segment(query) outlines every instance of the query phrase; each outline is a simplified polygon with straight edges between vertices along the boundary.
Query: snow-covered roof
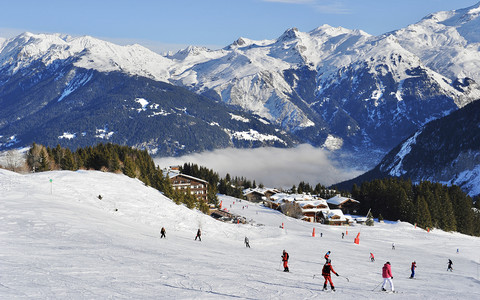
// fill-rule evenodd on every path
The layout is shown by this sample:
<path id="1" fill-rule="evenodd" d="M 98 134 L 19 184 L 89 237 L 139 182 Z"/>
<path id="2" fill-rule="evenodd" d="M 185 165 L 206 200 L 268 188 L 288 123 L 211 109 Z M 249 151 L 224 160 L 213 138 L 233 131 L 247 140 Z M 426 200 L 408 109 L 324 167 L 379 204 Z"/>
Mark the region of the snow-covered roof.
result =
<path id="1" fill-rule="evenodd" d="M 327 200 L 327 203 L 335 205 L 339 205 L 347 201 L 350 201 L 360 203 L 360 202 L 351 198 L 340 196 L 342 195 L 337 194 L 337 195 Z"/>
<path id="2" fill-rule="evenodd" d="M 339 217 L 333 220 L 335 221 L 347 221 L 347 219 L 343 213 L 340 209 L 332 209 L 330 210 L 323 210 L 322 212 L 324 216 L 324 218 L 330 220 L 334 217 L 336 216 Z"/>
<path id="3" fill-rule="evenodd" d="M 188 175 L 181 173 L 177 170 L 173 170 L 169 169 L 166 173 L 170 179 L 175 177 L 176 176 L 180 176 L 193 180 L 205 183 L 209 183 L 208 182 L 202 179 Z M 165 172 L 164 173 L 165 175 Z"/>
<path id="4" fill-rule="evenodd" d="M 243 195 L 246 195 L 252 193 L 258 193 L 264 195 L 268 192 L 274 193 L 278 193 L 279 192 L 277 189 L 273 188 L 267 188 L 263 187 L 265 188 L 248 188 L 243 190 Z"/>
<path id="5" fill-rule="evenodd" d="M 324 205 L 328 207 L 326 200 L 322 199 L 318 199 L 320 200 L 301 201 L 294 201 L 302 208 L 309 206 L 317 207 L 321 205 Z"/>
<path id="6" fill-rule="evenodd" d="M 287 200 L 290 202 L 297 201 L 305 201 L 314 200 L 314 198 L 312 195 L 303 193 L 304 194 L 290 194 L 282 193 L 278 193 L 272 196 L 271 195 L 271 199 L 275 201 L 282 199 Z"/>

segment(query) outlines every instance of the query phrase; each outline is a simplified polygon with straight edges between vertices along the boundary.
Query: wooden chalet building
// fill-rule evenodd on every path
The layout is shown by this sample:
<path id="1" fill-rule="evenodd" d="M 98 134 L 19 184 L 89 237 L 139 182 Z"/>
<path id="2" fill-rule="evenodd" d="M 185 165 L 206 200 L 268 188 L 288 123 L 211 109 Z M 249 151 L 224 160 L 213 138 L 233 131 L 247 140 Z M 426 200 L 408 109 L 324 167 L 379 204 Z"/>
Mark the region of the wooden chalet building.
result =
<path id="1" fill-rule="evenodd" d="M 323 211 L 323 214 L 324 222 L 329 224 L 330 225 L 349 225 L 349 221 L 344 215 L 341 209 L 332 209 L 327 211 Z"/>
<path id="2" fill-rule="evenodd" d="M 341 196 L 341 195 L 337 194 L 337 195 L 327 200 L 328 206 L 332 209 L 339 209 L 345 214 L 356 214 L 359 209 L 360 203 L 360 202 L 351 198 Z"/>
<path id="3" fill-rule="evenodd" d="M 207 202 L 207 198 L 208 182 L 204 180 L 195 177 L 180 173 L 174 170 L 169 170 L 168 175 L 171 183 L 174 190 L 179 190 L 185 193 L 190 189 L 191 194 L 195 195 L 198 200 L 202 200 Z"/>
<path id="4" fill-rule="evenodd" d="M 322 222 L 323 214 L 322 212 L 330 210 L 327 204 L 327 202 L 323 199 L 315 199 L 317 200 L 303 201 L 296 201 L 297 205 L 298 204 L 302 211 L 303 217 L 304 215 L 303 220 L 310 222 Z"/>
<path id="5" fill-rule="evenodd" d="M 275 189 L 261 188 L 251 188 L 243 190 L 243 194 L 246 199 L 247 200 L 251 202 L 256 202 L 258 203 L 269 199 L 274 195 L 279 192 L 279 191 Z"/>

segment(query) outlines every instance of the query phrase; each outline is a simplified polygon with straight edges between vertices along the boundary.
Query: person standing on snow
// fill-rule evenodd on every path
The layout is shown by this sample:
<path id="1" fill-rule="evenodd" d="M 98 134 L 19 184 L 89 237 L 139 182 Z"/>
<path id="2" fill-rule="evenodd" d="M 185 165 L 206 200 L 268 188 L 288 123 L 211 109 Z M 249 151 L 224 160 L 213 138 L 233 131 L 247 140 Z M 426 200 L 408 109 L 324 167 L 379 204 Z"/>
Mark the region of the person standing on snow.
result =
<path id="1" fill-rule="evenodd" d="M 395 243 L 392 243 L 392 250 L 395 250 Z"/>
<path id="2" fill-rule="evenodd" d="M 161 237 L 159 238 L 166 238 L 166 231 L 164 227 L 162 227 L 160 233 L 161 233 Z"/>
<path id="3" fill-rule="evenodd" d="M 453 266 L 452 268 L 453 263 L 450 258 L 448 261 L 448 264 L 447 271 L 451 271 L 452 273 L 453 270 Z"/>
<path id="4" fill-rule="evenodd" d="M 247 238 L 246 236 L 244 241 L 246 246 L 246 247 L 250 248 L 248 236 Z"/>
<path id="5" fill-rule="evenodd" d="M 332 272 L 337 276 L 339 276 L 339 274 L 334 271 L 332 265 L 331 266 L 331 261 L 332 260 L 328 259 L 327 260 L 323 267 L 322 271 L 322 275 L 325 279 L 324 285 L 323 288 L 324 291 L 327 290 L 327 284 L 329 281 L 332 291 L 335 291 L 335 288 L 331 279 L 331 272 Z"/>
<path id="6" fill-rule="evenodd" d="M 390 262 L 386 262 L 383 267 L 382 270 L 382 276 L 384 280 L 382 286 L 382 291 L 386 291 L 385 286 L 387 282 L 390 284 L 391 291 L 394 292 L 394 285 L 392 280 L 393 278 L 393 274 L 392 274 Z"/>
<path id="7" fill-rule="evenodd" d="M 201 241 L 201 231 L 200 227 L 197 231 L 197 235 L 196 235 L 195 239 L 196 241 L 198 237 L 199 241 Z"/>
<path id="8" fill-rule="evenodd" d="M 282 258 L 284 270 L 284 272 L 289 272 L 288 263 L 289 255 L 284 249 L 283 251 Z"/>
<path id="9" fill-rule="evenodd" d="M 411 270 L 411 274 L 410 278 L 414 278 L 416 265 L 416 264 L 415 260 L 413 263 L 412 261 Z"/>
<path id="10" fill-rule="evenodd" d="M 375 260 L 373 253 L 370 253 L 370 256 L 371 262 L 374 262 Z"/>

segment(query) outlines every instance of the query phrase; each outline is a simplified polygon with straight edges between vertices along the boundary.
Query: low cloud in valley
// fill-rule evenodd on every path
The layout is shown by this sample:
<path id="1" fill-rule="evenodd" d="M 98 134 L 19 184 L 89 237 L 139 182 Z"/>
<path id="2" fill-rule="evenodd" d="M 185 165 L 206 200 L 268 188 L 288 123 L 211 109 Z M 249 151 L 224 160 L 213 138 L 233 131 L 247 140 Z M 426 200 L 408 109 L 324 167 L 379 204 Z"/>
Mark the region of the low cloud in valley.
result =
<path id="1" fill-rule="evenodd" d="M 289 188 L 293 185 L 297 185 L 301 180 L 309 183 L 313 186 L 319 183 L 327 186 L 359 176 L 364 171 L 356 170 L 344 169 L 339 166 L 329 158 L 329 151 L 317 148 L 305 144 L 294 148 L 287 149 L 273 148 L 239 149 L 230 148 L 177 157 L 156 158 L 154 162 L 162 168 L 175 165 L 182 165 L 185 163 L 192 163 L 212 169 L 217 172 L 223 177 L 228 173 L 232 176 L 246 177 L 247 179 L 255 180 L 257 184 L 263 183 L 267 187 Z"/>

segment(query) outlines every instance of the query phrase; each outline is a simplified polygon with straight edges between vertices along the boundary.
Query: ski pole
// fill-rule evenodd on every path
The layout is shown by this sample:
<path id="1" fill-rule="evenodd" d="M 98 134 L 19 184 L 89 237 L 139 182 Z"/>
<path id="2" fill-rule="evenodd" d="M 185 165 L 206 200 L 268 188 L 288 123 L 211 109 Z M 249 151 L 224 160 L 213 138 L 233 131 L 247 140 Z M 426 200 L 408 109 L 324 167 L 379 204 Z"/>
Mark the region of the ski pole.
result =
<path id="1" fill-rule="evenodd" d="M 348 282 L 349 282 L 349 278 L 345 276 L 341 275 L 338 276 L 345 278 L 347 281 Z"/>
<path id="2" fill-rule="evenodd" d="M 384 282 L 382 280 L 372 291 L 376 290 L 380 285 L 381 284 Z"/>

